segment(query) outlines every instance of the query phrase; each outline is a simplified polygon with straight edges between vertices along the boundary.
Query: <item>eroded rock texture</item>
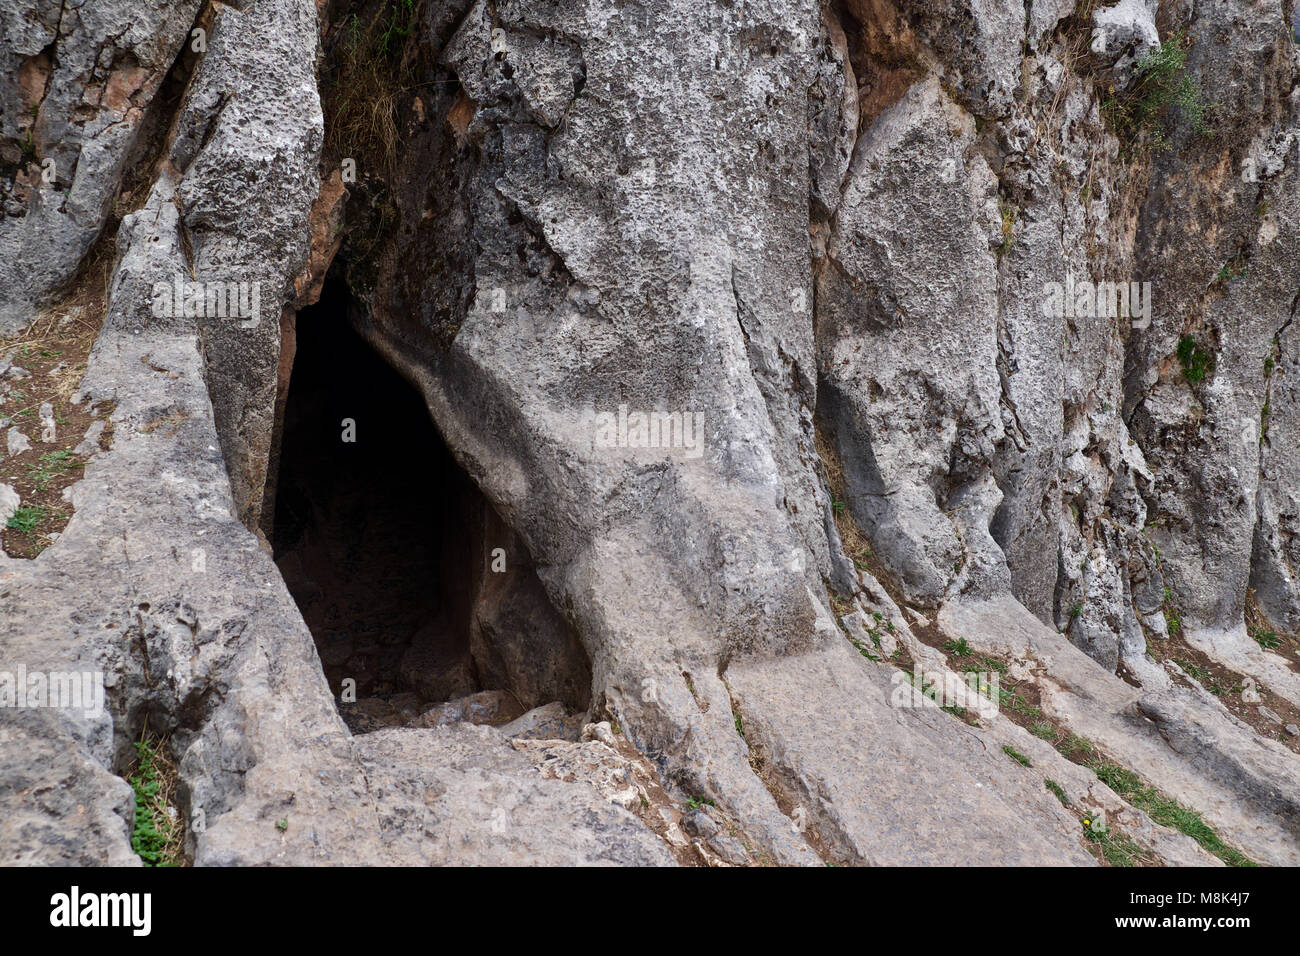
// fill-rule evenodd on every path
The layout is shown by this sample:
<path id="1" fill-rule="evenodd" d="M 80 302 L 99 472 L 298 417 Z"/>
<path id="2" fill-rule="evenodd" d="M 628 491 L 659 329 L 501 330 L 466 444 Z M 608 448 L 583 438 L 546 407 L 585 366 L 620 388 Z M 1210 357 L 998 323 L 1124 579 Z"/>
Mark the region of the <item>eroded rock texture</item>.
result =
<path id="1" fill-rule="evenodd" d="M 109 675 L 107 714 L 0 710 L 6 788 L 0 854 L 16 862 L 130 861 L 127 745 L 147 722 L 171 741 L 193 862 L 820 863 L 1094 864 L 1080 813 L 1102 814 L 1153 863 L 1204 864 L 1216 858 L 1158 818 L 1117 772 L 1127 769 L 1199 813 L 1237 854 L 1265 863 L 1300 861 L 1300 759 L 1284 725 L 1300 708 L 1295 313 L 1300 297 L 1297 59 L 1288 4 L 1041 0 L 651 0 L 647 2 L 251 0 L 134 16 L 124 3 L 0 14 L 0 199 L 0 330 L 21 330 L 59 297 L 98 237 L 116 263 L 83 400 L 113 403 L 113 447 L 94 456 L 72 494 L 72 523 L 34 562 L 0 556 L 0 665 L 96 667 Z M 430 575 L 428 612 L 360 634 L 364 600 L 338 611 L 351 535 L 367 535 L 364 492 L 328 496 L 293 452 L 294 384 L 319 297 L 338 296 L 347 322 L 420 397 L 459 477 L 427 483 L 463 514 L 435 548 L 399 548 L 377 575 Z M 956 677 L 978 657 L 1024 691 L 998 714 L 905 703 L 900 667 Z M 157 315 L 156 282 L 257 282 L 256 316 Z M 567 773 L 539 774 L 518 737 L 554 733 Z M 639 442 L 639 418 L 680 429 Z M 708 819 L 683 816 L 687 797 L 711 800 Z M 373 697 L 349 712 L 348 675 Z M 325 528 L 332 501 L 358 516 Z M 285 542 L 295 506 L 314 514 Z M 122 189 L 137 190 L 125 216 L 112 208 Z"/>

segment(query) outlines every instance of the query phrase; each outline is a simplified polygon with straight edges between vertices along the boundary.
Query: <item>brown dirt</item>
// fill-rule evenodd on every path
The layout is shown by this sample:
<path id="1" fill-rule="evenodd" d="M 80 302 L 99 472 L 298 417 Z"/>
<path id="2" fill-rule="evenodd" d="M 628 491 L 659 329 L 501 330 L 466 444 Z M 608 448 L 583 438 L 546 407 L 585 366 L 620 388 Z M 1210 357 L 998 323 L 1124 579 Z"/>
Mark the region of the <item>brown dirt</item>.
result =
<path id="1" fill-rule="evenodd" d="M 733 695 L 732 700 L 733 716 L 737 723 L 738 731 L 748 746 L 750 767 L 772 796 L 781 813 L 795 821 L 797 811 L 803 808 L 795 796 L 796 792 L 792 783 L 776 764 L 769 759 L 766 749 L 750 730 L 747 734 L 742 712 Z M 803 818 L 800 834 L 817 855 L 829 866 L 846 866 L 852 863 L 838 857 L 828 846 L 817 826 L 811 819 Z M 764 859 L 759 855 L 759 865 L 770 865 L 772 861 Z M 732 833 L 744 842 L 743 834 Z"/>
<path id="2" fill-rule="evenodd" d="M 102 403 L 94 407 L 74 404 L 71 399 L 79 389 L 91 349 L 103 321 L 110 261 L 103 251 L 93 254 L 66 296 L 54 306 L 40 313 L 23 332 L 0 341 L 0 358 L 12 357 L 14 366 L 27 370 L 28 376 L 17 379 L 7 374 L 0 382 L 0 419 L 10 419 L 31 442 L 31 449 L 13 457 L 0 450 L 0 482 L 10 485 L 21 498 L 20 509 L 0 532 L 5 553 L 16 558 L 36 558 L 65 527 L 74 509 L 63 497 L 64 491 L 81 478 L 86 459 L 72 453 L 96 419 L 106 423 L 98 444 L 106 450 L 112 442 L 111 405 Z M 47 401 L 53 408 L 56 427 L 51 441 L 44 441 L 38 410 Z"/>
<path id="3" fill-rule="evenodd" d="M 815 446 L 822 464 L 826 487 L 831 495 L 833 516 L 844 552 L 858 571 L 867 571 L 893 596 L 901 608 L 903 603 L 897 601 L 897 591 L 892 582 L 892 576 L 872 550 L 869 540 L 853 518 L 847 501 L 845 474 L 832 440 L 825 430 L 819 425 L 814 434 Z"/>
<path id="4" fill-rule="evenodd" d="M 1257 634 L 1272 636 L 1279 646 L 1267 648 L 1270 652 L 1284 658 L 1293 671 L 1300 673 L 1300 638 L 1295 635 L 1284 635 L 1276 633 L 1268 621 L 1255 596 L 1255 592 L 1252 588 L 1248 593 L 1245 611 L 1245 620 L 1249 633 L 1253 636 Z"/>
<path id="5" fill-rule="evenodd" d="M 1300 724 L 1300 708 L 1268 689 L 1266 685 L 1230 669 L 1189 644 L 1183 635 L 1182 628 L 1172 629 L 1168 638 L 1162 640 L 1151 634 L 1146 635 L 1148 656 L 1159 662 L 1171 661 L 1185 673 L 1186 677 L 1166 668 L 1175 682 L 1187 686 L 1195 684 L 1215 695 L 1229 712 L 1264 737 L 1281 743 L 1293 752 L 1300 754 L 1300 739 L 1287 734 L 1284 729 L 1285 724 Z M 1259 711 L 1261 706 L 1269 708 L 1282 718 L 1282 724 L 1273 723 Z M 1249 688 L 1248 679 L 1252 681 L 1258 699 L 1247 702 L 1242 698 Z M 1278 636 L 1283 645 L 1271 652 L 1276 653 L 1295 640 Z"/>

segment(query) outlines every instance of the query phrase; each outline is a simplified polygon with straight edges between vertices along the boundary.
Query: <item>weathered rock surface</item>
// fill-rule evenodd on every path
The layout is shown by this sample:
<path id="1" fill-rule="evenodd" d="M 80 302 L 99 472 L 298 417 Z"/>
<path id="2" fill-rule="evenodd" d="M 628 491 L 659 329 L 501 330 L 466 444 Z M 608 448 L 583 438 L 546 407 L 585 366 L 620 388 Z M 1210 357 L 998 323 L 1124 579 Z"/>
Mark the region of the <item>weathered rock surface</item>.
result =
<path id="1" fill-rule="evenodd" d="M 0 12 L 0 61 L 6 81 L 0 85 L 0 200 L 0 257 L 6 262 L 5 281 L 0 284 L 0 334 L 9 334 L 28 324 L 33 306 L 42 304 L 59 285 L 70 279 L 104 225 L 130 162 L 146 158 L 134 152 L 168 71 L 181 52 L 200 7 L 200 0 L 115 0 L 72 4 L 42 0 L 31 4 L 8 4 Z"/>
<path id="2" fill-rule="evenodd" d="M 894 668 L 863 663 L 845 641 L 835 641 L 824 651 L 728 669 L 728 681 L 745 719 L 746 733 L 767 745 L 776 776 L 786 776 L 795 803 L 794 818 L 817 827 L 829 853 L 838 859 L 866 865 L 1089 865 L 1093 861 L 1079 843 L 1077 820 L 1063 810 L 1036 775 L 1016 767 L 996 746 L 936 709 L 891 707 Z M 844 703 L 812 722 L 802 702 L 826 692 Z"/>
<path id="3" fill-rule="evenodd" d="M 539 775 L 525 758 L 511 749 L 496 730 L 463 725 L 432 730 L 389 730 L 363 736 L 357 745 L 379 823 L 383 848 L 392 862 L 410 865 L 584 865 L 667 866 L 675 863 L 664 843 L 630 813 L 590 788 Z"/>

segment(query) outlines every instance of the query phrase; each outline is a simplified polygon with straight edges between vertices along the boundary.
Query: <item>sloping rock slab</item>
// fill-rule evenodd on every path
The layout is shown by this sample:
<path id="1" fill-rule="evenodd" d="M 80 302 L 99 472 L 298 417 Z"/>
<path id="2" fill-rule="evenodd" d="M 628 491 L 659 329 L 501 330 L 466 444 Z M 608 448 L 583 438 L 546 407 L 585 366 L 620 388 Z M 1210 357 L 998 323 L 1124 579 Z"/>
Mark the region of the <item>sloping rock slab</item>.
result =
<path id="1" fill-rule="evenodd" d="M 872 865 L 1090 865 L 1095 862 L 1079 843 L 1077 823 L 1042 786 L 1037 776 L 1009 760 L 991 737 L 933 708 L 894 708 L 890 704 L 892 668 L 861 661 L 846 643 L 835 642 L 822 651 L 770 661 L 733 665 L 725 674 L 742 713 L 747 739 L 760 742 L 794 801 L 792 820 L 815 826 L 829 856 Z M 808 706 L 813 701 L 834 701 L 811 717 Z"/>

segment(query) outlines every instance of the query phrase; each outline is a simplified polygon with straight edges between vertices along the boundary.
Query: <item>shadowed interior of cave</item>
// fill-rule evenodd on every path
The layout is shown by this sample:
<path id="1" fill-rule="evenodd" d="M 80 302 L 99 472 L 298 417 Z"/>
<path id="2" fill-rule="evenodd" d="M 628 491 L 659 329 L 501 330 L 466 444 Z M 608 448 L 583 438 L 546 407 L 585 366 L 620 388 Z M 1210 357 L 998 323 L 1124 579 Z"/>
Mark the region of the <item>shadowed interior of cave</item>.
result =
<path id="1" fill-rule="evenodd" d="M 353 306 L 347 285 L 331 276 L 317 305 L 297 313 L 297 348 L 283 412 L 272 538 L 275 560 L 314 637 L 324 671 L 337 701 L 348 679 L 355 681 L 356 705 L 343 698 L 339 710 L 355 732 L 408 723 L 432 705 L 487 690 L 505 691 L 505 703 L 478 722 L 495 722 L 557 699 L 573 710 L 585 708 L 590 692 L 590 667 L 582 647 L 550 605 L 521 547 L 450 453 L 430 417 L 421 395 L 352 329 L 347 311 Z"/>

